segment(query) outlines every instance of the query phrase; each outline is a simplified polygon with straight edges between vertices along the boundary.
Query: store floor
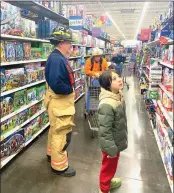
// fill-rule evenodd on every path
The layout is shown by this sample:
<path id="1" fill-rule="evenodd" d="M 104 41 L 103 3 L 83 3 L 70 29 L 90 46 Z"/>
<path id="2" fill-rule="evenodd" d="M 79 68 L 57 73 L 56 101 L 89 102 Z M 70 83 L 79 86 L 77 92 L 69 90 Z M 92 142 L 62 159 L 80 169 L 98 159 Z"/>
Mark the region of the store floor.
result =
<path id="1" fill-rule="evenodd" d="M 97 136 L 95 139 L 91 139 L 90 135 L 90 131 L 87 124 L 83 118 L 84 101 L 82 98 L 77 104 L 76 123 L 76 127 L 74 130 L 72 142 L 69 148 L 69 161 L 70 165 L 76 168 L 77 174 L 75 177 L 67 178 L 56 176 L 51 173 L 50 166 L 46 161 L 45 150 L 47 138 L 47 131 L 29 147 L 23 152 L 4 169 L 1 175 L 1 192 L 4 193 L 98 193 L 98 177 L 101 160 L 101 154 L 99 149 Z M 166 175 L 157 146 L 149 120 L 147 116 L 136 79 L 130 78 L 129 82 L 131 86 L 128 92 L 125 87 L 125 97 L 127 105 L 128 126 L 129 132 L 129 148 L 121 154 L 118 168 L 117 175 L 122 178 L 122 186 L 112 193 L 169 193 L 171 192 L 169 187 Z"/>

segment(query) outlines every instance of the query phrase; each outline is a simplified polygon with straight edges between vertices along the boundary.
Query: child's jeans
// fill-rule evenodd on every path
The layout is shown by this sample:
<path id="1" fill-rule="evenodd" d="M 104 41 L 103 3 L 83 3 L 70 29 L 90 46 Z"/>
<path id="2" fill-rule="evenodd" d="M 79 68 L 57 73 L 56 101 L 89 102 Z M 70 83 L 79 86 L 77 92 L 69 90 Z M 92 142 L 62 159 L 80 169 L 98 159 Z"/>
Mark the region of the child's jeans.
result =
<path id="1" fill-rule="evenodd" d="M 119 158 L 120 154 L 119 153 L 115 156 L 117 157 L 112 158 L 108 158 L 108 155 L 104 152 L 102 152 L 103 157 L 102 160 L 102 166 L 100 172 L 100 188 L 103 193 L 108 193 L 110 188 L 111 181 L 114 176 L 116 172 Z"/>

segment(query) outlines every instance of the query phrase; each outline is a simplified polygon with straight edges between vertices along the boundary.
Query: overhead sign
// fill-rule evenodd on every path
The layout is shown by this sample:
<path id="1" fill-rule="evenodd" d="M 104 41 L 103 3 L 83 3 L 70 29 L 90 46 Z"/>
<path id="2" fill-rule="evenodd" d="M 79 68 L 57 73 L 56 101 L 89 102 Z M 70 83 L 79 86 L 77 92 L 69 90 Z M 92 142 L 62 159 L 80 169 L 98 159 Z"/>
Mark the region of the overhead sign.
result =
<path id="1" fill-rule="evenodd" d="M 70 16 L 69 19 L 69 24 L 72 29 L 77 30 L 82 30 L 83 24 L 83 20 L 82 16 Z"/>

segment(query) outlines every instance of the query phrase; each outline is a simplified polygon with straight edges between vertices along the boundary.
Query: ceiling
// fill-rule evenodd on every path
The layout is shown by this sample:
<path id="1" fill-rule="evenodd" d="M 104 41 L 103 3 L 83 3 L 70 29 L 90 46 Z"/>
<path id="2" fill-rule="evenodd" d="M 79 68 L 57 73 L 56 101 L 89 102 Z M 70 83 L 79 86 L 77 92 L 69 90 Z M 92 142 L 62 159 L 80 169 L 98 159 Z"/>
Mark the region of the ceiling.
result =
<path id="1" fill-rule="evenodd" d="M 143 8 L 144 4 L 144 1 L 135 1 L 137 0 L 131 1 L 122 1 L 102 0 L 98 1 L 86 0 L 64 0 L 63 3 L 64 4 L 70 5 L 74 4 L 79 5 L 85 5 L 86 7 L 86 14 L 92 14 L 98 16 L 107 12 L 112 16 L 112 18 L 120 29 L 126 38 L 127 39 L 134 39 L 135 33 L 136 35 L 137 26 L 139 22 Z M 168 12 L 168 1 L 164 2 L 164 1 L 159 1 L 149 2 L 148 7 L 146 12 L 140 29 L 145 28 L 149 28 L 149 26 L 153 24 L 153 20 L 156 16 L 158 19 L 160 14 L 165 14 L 163 13 Z M 118 31 L 114 25 L 110 26 L 112 27 L 103 27 L 104 31 L 108 33 L 115 39 L 120 40 L 124 40 L 123 35 Z"/>

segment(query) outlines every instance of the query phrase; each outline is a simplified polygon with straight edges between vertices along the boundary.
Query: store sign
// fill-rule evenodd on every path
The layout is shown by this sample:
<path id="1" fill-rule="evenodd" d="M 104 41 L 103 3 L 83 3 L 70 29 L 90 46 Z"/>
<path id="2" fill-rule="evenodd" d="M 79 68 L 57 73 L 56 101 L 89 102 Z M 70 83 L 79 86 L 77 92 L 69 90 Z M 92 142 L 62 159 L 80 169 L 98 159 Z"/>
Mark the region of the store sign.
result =
<path id="1" fill-rule="evenodd" d="M 82 16 L 70 16 L 69 19 L 69 24 L 72 29 L 77 30 L 82 30 L 83 24 L 83 20 Z"/>
<path id="2" fill-rule="evenodd" d="M 143 29 L 141 30 L 140 39 L 142 41 L 149 40 L 151 36 L 151 31 L 153 30 L 149 29 Z"/>
<path id="3" fill-rule="evenodd" d="M 99 27 L 108 27 L 112 26 L 112 21 L 108 18 L 109 17 L 103 14 L 99 17 L 97 17 L 93 16 L 93 22 L 94 26 Z"/>

